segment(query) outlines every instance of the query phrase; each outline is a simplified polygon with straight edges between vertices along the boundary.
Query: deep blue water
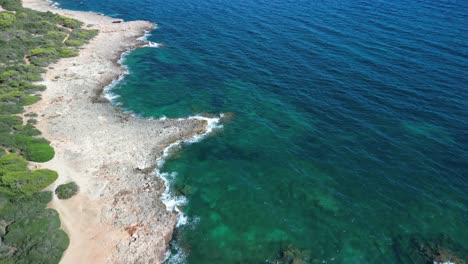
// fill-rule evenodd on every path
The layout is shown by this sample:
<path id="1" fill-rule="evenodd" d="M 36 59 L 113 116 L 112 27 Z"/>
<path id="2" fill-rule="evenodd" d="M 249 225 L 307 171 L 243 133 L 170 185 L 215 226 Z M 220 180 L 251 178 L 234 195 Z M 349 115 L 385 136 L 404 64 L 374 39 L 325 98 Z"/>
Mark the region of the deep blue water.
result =
<path id="1" fill-rule="evenodd" d="M 429 263 L 437 252 L 451 254 L 467 261 L 468 245 L 468 1 L 326 1 L 284 1 L 218 0 L 196 1 L 123 0 L 119 1 L 60 0 L 63 8 L 96 11 L 128 20 L 145 19 L 159 24 L 148 40 L 164 44 L 162 48 L 144 48 L 133 51 L 125 60 L 131 74 L 112 91 L 121 97 L 116 101 L 124 108 L 146 117 L 181 117 L 203 113 L 229 113 L 223 129 L 199 143 L 185 146 L 166 162 L 163 171 L 178 173 L 171 185 L 173 192 L 189 198 L 183 212 L 190 218 L 189 224 L 178 229 L 172 242 L 173 263 L 182 251 L 187 263 L 263 263 L 267 262 L 291 263 L 292 258 L 309 263 Z"/>

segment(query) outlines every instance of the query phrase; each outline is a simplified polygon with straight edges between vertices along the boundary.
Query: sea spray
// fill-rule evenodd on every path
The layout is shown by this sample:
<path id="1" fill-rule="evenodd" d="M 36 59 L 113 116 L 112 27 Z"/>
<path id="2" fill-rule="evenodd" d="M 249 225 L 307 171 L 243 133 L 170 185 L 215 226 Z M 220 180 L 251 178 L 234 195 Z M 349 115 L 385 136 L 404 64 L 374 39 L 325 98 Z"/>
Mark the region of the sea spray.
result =
<path id="1" fill-rule="evenodd" d="M 119 103 L 116 101 L 120 96 L 114 93 L 112 93 L 112 89 L 114 89 L 126 76 L 130 74 L 128 67 L 123 64 L 127 55 L 130 54 L 131 50 L 130 50 L 123 53 L 118 61 L 119 65 L 124 69 L 123 73 L 119 75 L 117 79 L 115 79 L 109 84 L 103 88 L 103 94 L 105 98 L 115 105 L 119 106 Z"/>
<path id="2" fill-rule="evenodd" d="M 121 95 L 122 108 L 142 116 L 184 117 L 199 113 L 236 112 L 236 117 L 219 137 L 212 136 L 177 153 L 180 157 L 166 160 L 162 172 L 175 172 L 177 186 L 190 186 L 192 191 L 184 211 L 191 221 L 176 231 L 174 243 L 187 252 L 187 263 L 260 263 L 286 252 L 280 248 L 291 244 L 296 248 L 309 250 L 317 261 L 334 262 L 374 262 L 397 263 L 412 250 L 406 244 L 397 252 L 394 243 L 400 235 L 419 233 L 424 236 L 444 232 L 463 246 L 467 240 L 463 205 L 466 201 L 464 186 L 466 146 L 462 114 L 465 77 L 462 70 L 467 61 L 461 52 L 465 50 L 462 31 L 467 28 L 466 7 L 463 1 L 365 1 L 360 3 L 328 1 L 324 2 L 306 1 L 294 6 L 284 1 L 259 2 L 255 1 L 162 1 L 156 6 L 146 1 L 90 1 L 59 0 L 63 6 L 89 8 L 111 14 L 119 13 L 127 20 L 141 19 L 161 22 L 157 40 L 154 35 L 148 39 L 169 44 L 171 48 L 162 50 L 140 49 L 126 59 L 132 75 L 112 91 Z M 457 144 L 449 144 L 412 133 L 403 127 L 404 122 L 437 125 L 452 135 Z M 193 229 L 193 216 L 201 217 Z M 178 247 L 172 247 L 174 255 Z"/>
<path id="3" fill-rule="evenodd" d="M 55 1 L 49 0 L 45 0 L 49 3 L 50 3 L 51 6 L 55 8 L 60 9 L 59 5 L 61 4 Z"/>
<path id="4" fill-rule="evenodd" d="M 165 185 L 165 190 L 162 195 L 161 199 L 166 206 L 168 211 L 174 211 L 178 212 L 178 219 L 177 226 L 181 226 L 187 222 L 186 216 L 180 211 L 179 207 L 185 204 L 188 200 L 183 196 L 175 196 L 170 190 L 170 186 L 173 179 L 177 176 L 177 172 L 161 172 L 160 170 L 164 164 L 166 158 L 170 156 L 170 155 L 174 149 L 181 146 L 181 144 L 190 144 L 198 142 L 211 133 L 215 130 L 220 129 L 223 127 L 220 123 L 220 121 L 224 114 L 220 114 L 219 117 L 215 117 L 193 116 L 186 118 L 181 118 L 177 120 L 182 120 L 193 119 L 205 121 L 207 122 L 204 133 L 195 135 L 189 138 L 178 141 L 171 144 L 163 150 L 163 155 L 157 159 L 156 164 L 156 175 L 164 181 Z M 163 120 L 167 119 L 164 116 Z"/>
<path id="5" fill-rule="evenodd" d="M 157 28 L 157 25 L 155 25 L 153 29 L 145 31 L 145 34 L 137 39 L 138 40 L 146 42 L 147 44 L 141 47 L 143 47 L 158 48 L 163 46 L 163 44 L 161 43 L 153 42 L 148 40 L 148 38 L 152 35 L 151 32 Z"/>
<path id="6" fill-rule="evenodd" d="M 183 144 L 190 144 L 198 142 L 208 135 L 223 127 L 220 122 L 224 115 L 222 113 L 217 117 L 192 116 L 187 118 L 180 118 L 177 120 L 191 119 L 202 120 L 207 122 L 204 133 L 195 135 L 189 138 L 175 142 L 166 147 L 163 152 L 163 155 L 156 160 L 156 169 L 155 173 L 164 183 L 165 189 L 161 197 L 162 202 L 164 203 L 168 211 L 176 211 L 178 216 L 176 226 L 176 228 L 189 224 L 190 219 L 180 209 L 180 207 L 185 205 L 188 201 L 186 197 L 181 195 L 176 195 L 170 191 L 171 182 L 177 177 L 177 172 L 161 172 L 161 168 L 163 167 L 166 158 L 170 156 L 174 148 L 178 148 Z M 171 245 L 167 250 L 165 254 L 164 263 L 184 263 L 187 256 L 175 241 L 171 241 Z M 171 248 L 174 248 L 177 253 L 173 254 L 172 255 Z M 191 221 L 195 224 L 199 220 L 198 218 Z M 165 116 L 159 120 L 166 120 Z"/>
<path id="7" fill-rule="evenodd" d="M 124 64 L 126 57 L 135 49 L 131 49 L 122 53 L 120 59 L 119 58 L 118 63 L 123 69 L 124 67 L 124 72 L 118 76 L 118 78 L 113 80 L 111 83 L 104 87 L 103 92 L 104 97 L 115 105 L 120 106 L 120 105 L 117 101 L 117 100 L 120 96 L 117 94 L 112 92 L 112 91 L 126 76 L 130 74 L 128 67 Z M 145 33 L 142 37 L 138 38 L 138 40 L 146 42 L 146 44 L 140 47 L 146 47 L 157 48 L 162 46 L 162 44 L 153 42 L 147 40 L 147 37 L 151 35 L 149 31 L 145 31 Z M 154 29 L 158 26 L 156 26 L 152 29 Z"/>

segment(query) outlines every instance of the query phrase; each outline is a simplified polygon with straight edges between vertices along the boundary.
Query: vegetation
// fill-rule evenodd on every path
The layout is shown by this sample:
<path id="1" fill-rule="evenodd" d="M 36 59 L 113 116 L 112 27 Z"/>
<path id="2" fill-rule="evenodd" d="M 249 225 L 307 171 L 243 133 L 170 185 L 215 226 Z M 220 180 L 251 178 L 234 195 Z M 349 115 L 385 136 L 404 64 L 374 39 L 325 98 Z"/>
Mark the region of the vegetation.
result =
<path id="1" fill-rule="evenodd" d="M 32 171 L 28 169 L 26 160 L 22 157 L 15 154 L 8 154 L 0 157 L 0 193 L 11 195 L 30 195 L 40 191 L 56 180 L 58 176 L 56 172 L 45 169 Z"/>
<path id="2" fill-rule="evenodd" d="M 58 186 L 55 191 L 55 193 L 59 199 L 68 199 L 75 195 L 79 190 L 79 186 L 74 182 L 70 182 L 70 183 L 63 184 Z"/>
<path id="3" fill-rule="evenodd" d="M 55 171 L 44 169 L 30 170 L 27 161 L 45 162 L 53 158 L 55 153 L 48 141 L 40 137 L 41 132 L 35 128 L 37 114 L 31 112 L 23 116 L 29 119 L 25 123 L 20 115 L 24 110 L 24 106 L 30 105 L 40 100 L 39 92 L 46 88 L 41 85 L 35 84 L 41 77 L 44 67 L 60 58 L 76 56 L 79 47 L 98 33 L 94 31 L 81 29 L 82 23 L 76 20 L 59 16 L 50 12 L 43 13 L 23 8 L 20 0 L 0 0 L 0 6 L 7 11 L 0 12 L 0 210 L 0 264 L 13 263 L 58 263 L 64 251 L 68 246 L 69 240 L 65 232 L 60 229 L 60 220 L 57 211 L 45 208 L 52 198 L 52 192 L 43 190 L 57 179 L 58 175 Z M 66 199 L 78 192 L 78 186 L 74 183 L 59 186 L 56 191 L 58 197 Z"/>

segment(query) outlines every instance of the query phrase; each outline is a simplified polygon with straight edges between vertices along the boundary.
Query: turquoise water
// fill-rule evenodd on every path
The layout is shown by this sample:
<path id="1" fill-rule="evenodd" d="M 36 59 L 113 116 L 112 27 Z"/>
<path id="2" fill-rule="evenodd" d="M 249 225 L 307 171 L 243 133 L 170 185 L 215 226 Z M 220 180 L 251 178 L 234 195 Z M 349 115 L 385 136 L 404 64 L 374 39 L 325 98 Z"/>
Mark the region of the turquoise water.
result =
<path id="1" fill-rule="evenodd" d="M 185 261 L 189 263 L 292 263 L 292 258 L 309 263 L 430 263 L 436 251 L 449 252 L 465 260 L 468 255 L 468 86 L 468 4 L 463 1 L 259 1 L 241 0 L 173 1 L 125 0 L 121 1 L 61 0 L 63 8 L 91 10 L 126 19 L 146 19 L 160 24 L 148 39 L 163 44 L 161 48 L 143 48 L 133 51 L 124 61 L 131 73 L 112 91 L 120 96 L 116 101 L 121 107 L 145 117 L 181 117 L 199 114 L 227 113 L 222 128 L 199 143 L 185 146 L 167 160 L 162 171 L 178 173 L 171 185 L 172 193 L 187 196 L 188 202 L 182 210 L 189 218 L 188 224 L 178 228 L 172 241 L 170 263 Z"/>

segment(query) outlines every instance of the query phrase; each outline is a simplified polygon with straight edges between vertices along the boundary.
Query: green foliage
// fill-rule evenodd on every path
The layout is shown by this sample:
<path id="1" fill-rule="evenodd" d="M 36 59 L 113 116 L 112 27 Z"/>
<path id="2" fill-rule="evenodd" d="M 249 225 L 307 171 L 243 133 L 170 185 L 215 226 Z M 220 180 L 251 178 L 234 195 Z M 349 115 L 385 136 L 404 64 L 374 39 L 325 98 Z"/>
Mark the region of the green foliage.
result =
<path id="1" fill-rule="evenodd" d="M 97 35 L 98 31 L 96 30 L 89 30 L 75 29 L 70 35 L 69 39 L 64 43 L 68 46 L 78 47 L 86 43 L 95 36 Z"/>
<path id="2" fill-rule="evenodd" d="M 57 16 L 55 22 L 56 20 L 56 23 L 65 27 L 75 29 L 79 28 L 84 24 L 80 21 L 69 18 L 61 16 Z"/>
<path id="3" fill-rule="evenodd" d="M 5 9 L 8 10 L 13 11 L 20 10 L 22 9 L 21 2 L 16 0 L 0 0 L 0 6 Z"/>
<path id="4" fill-rule="evenodd" d="M 49 170 L 29 170 L 25 159 L 15 154 L 5 154 L 0 159 L 0 259 L 1 263 L 58 263 L 64 251 L 68 247 L 69 241 L 67 235 L 60 228 L 60 221 L 57 212 L 51 209 L 46 209 L 47 204 L 52 200 L 52 192 L 39 192 L 44 188 L 53 182 L 57 177 L 57 173 Z"/>
<path id="5" fill-rule="evenodd" d="M 12 100 L 10 99 L 21 97 L 23 94 L 24 93 L 20 91 L 16 91 L 14 90 L 9 92 L 1 94 L 0 95 L 0 100 L 4 101 Z"/>
<path id="6" fill-rule="evenodd" d="M 55 153 L 54 149 L 50 146 L 48 141 L 44 139 L 21 135 L 16 137 L 16 144 L 25 158 L 31 161 L 38 162 L 45 162 L 50 160 L 54 157 Z"/>
<path id="7" fill-rule="evenodd" d="M 0 219 L 8 223 L 12 223 L 17 220 L 23 218 L 38 214 L 46 208 L 48 203 L 52 200 L 52 192 L 48 191 L 43 191 L 27 196 L 10 196 L 0 195 Z"/>
<path id="8" fill-rule="evenodd" d="M 14 14 L 9 12 L 0 12 L 0 28 L 3 28 L 11 26 L 14 22 L 15 22 L 16 18 Z"/>
<path id="9" fill-rule="evenodd" d="M 58 186 L 55 191 L 55 193 L 59 199 L 68 199 L 75 195 L 79 190 L 79 186 L 74 182 L 70 182 L 70 183 L 63 184 Z"/>
<path id="10" fill-rule="evenodd" d="M 60 222 L 57 212 L 51 209 L 46 209 L 47 205 L 52 199 L 52 192 L 39 192 L 28 196 L 21 196 L 9 197 L 0 195 L 0 222 L 7 223 L 6 234 L 1 234 L 4 244 L 4 248 L 12 248 L 16 250 L 8 256 L 0 256 L 0 263 L 58 263 L 64 251 L 68 246 L 69 240 L 65 233 L 60 228 Z"/>
<path id="11" fill-rule="evenodd" d="M 67 48 L 61 48 L 59 51 L 59 56 L 62 58 L 74 57 L 78 55 L 78 52 L 75 50 Z"/>
<path id="12" fill-rule="evenodd" d="M 47 31 L 47 36 L 45 36 L 49 39 L 53 39 L 55 41 L 61 41 L 68 35 L 65 32 L 53 30 L 48 32 Z"/>
<path id="13" fill-rule="evenodd" d="M 0 193 L 11 195 L 30 195 L 40 191 L 49 185 L 57 179 L 58 175 L 55 171 L 45 169 L 30 171 L 27 167 L 27 161 L 23 158 L 15 154 L 9 154 L 1 156 L 0 160 Z"/>
<path id="14" fill-rule="evenodd" d="M 37 120 L 33 118 L 27 120 L 27 124 L 33 125 L 37 123 Z"/>
<path id="15" fill-rule="evenodd" d="M 31 50 L 29 55 L 30 57 L 34 56 L 43 57 L 53 55 L 56 53 L 56 49 L 52 47 L 45 48 L 41 48 L 39 47 Z"/>
<path id="16" fill-rule="evenodd" d="M 22 105 L 25 106 L 33 104 L 37 102 L 38 100 L 39 102 L 39 97 L 35 95 L 25 95 L 22 99 Z"/>
<path id="17" fill-rule="evenodd" d="M 55 154 L 54 149 L 50 146 L 48 141 L 42 138 L 37 138 L 36 136 L 40 135 L 40 131 L 35 128 L 34 125 L 35 121 L 28 122 L 25 126 L 22 123 L 22 119 L 16 116 L 0 115 L 0 145 L 3 147 L 20 152 L 27 160 L 38 162 L 45 162 L 51 160 Z"/>
<path id="18" fill-rule="evenodd" d="M 8 226 L 7 233 L 4 238 L 4 242 L 8 245 L 14 245 L 16 249 L 15 253 L 12 257 L 15 263 L 58 263 L 69 244 L 69 240 L 65 232 L 60 229 L 60 220 L 58 214 L 55 210 L 47 209 L 33 216 L 21 219 Z"/>
<path id="19" fill-rule="evenodd" d="M 50 12 L 43 13 L 23 8 L 20 0 L 0 0 L 0 7 L 13 12 L 0 12 L 0 146 L 11 154 L 0 150 L 0 264 L 21 263 L 58 263 L 69 243 L 68 238 L 60 228 L 60 222 L 56 211 L 45 208 L 52 198 L 52 192 L 40 192 L 57 179 L 57 173 L 50 170 L 29 170 L 27 160 L 44 162 L 54 158 L 54 150 L 45 139 L 38 138 L 41 132 L 34 127 L 36 120 L 31 118 L 25 125 L 21 117 L 15 116 L 23 111 L 23 107 L 36 102 L 41 98 L 35 94 L 46 87 L 33 83 L 41 80 L 42 67 L 46 66 L 60 58 L 76 56 L 78 47 L 90 40 L 98 32 L 81 29 L 82 23 L 74 19 L 66 18 Z M 79 187 L 68 184 L 57 190 L 61 197 L 67 197 L 75 194 Z M 28 117 L 36 117 L 38 114 L 27 114 Z"/>

